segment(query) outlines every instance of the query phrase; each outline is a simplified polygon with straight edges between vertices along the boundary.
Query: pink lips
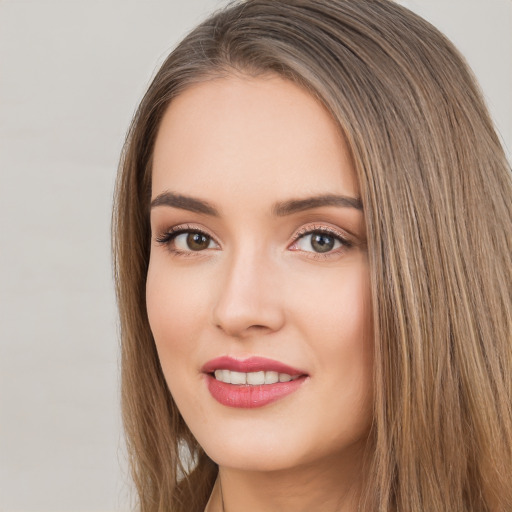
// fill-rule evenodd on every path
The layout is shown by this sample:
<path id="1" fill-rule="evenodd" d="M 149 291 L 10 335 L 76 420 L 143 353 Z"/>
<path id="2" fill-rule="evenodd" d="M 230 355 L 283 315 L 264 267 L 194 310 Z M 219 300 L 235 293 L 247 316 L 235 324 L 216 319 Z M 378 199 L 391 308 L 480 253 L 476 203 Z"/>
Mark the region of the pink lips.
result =
<path id="1" fill-rule="evenodd" d="M 242 360 L 235 359 L 226 355 L 207 362 L 202 369 L 206 376 L 208 388 L 214 399 L 223 405 L 238 408 L 252 408 L 261 407 L 280 399 L 296 391 L 303 384 L 307 377 L 306 373 L 278 361 L 260 357 L 253 357 Z M 216 369 L 223 369 L 240 372 L 274 371 L 280 373 L 284 373 L 297 378 L 288 382 L 278 382 L 273 384 L 255 385 L 236 385 L 226 383 L 216 380 L 213 374 Z"/>

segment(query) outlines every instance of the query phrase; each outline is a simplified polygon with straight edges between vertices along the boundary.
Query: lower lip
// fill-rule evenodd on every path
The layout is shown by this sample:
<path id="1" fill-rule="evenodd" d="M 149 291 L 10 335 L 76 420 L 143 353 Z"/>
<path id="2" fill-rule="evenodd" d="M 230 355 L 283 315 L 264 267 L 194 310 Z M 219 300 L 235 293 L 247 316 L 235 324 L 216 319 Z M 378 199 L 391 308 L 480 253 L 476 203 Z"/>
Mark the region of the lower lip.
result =
<path id="1" fill-rule="evenodd" d="M 206 375 L 208 388 L 213 398 L 223 405 L 236 408 L 254 408 L 261 407 L 276 401 L 296 391 L 303 384 L 307 377 L 303 376 L 288 382 L 281 382 L 273 384 L 259 385 L 237 385 L 229 384 L 219 381 L 209 374 Z"/>

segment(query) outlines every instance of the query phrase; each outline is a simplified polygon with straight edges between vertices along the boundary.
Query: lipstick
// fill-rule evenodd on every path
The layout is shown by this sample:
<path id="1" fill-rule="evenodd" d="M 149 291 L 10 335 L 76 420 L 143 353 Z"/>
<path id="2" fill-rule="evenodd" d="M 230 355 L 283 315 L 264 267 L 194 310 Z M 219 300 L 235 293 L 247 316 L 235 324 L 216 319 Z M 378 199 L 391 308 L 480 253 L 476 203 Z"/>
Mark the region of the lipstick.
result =
<path id="1" fill-rule="evenodd" d="M 207 386 L 213 398 L 223 405 L 238 408 L 253 408 L 260 407 L 276 401 L 298 390 L 308 377 L 307 373 L 299 369 L 294 368 L 281 362 L 261 357 L 252 357 L 241 360 L 227 356 L 223 356 L 209 361 L 203 366 L 202 370 L 206 375 Z"/>

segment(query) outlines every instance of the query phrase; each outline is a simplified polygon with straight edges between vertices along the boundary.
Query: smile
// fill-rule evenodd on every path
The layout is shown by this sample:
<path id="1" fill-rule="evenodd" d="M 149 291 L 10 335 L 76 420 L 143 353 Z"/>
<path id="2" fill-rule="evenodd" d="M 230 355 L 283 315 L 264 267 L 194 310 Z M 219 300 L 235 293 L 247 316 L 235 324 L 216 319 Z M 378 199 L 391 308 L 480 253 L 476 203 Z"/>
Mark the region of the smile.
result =
<path id="1" fill-rule="evenodd" d="M 284 373 L 279 373 L 275 371 L 242 372 L 232 371 L 225 369 L 219 369 L 214 371 L 214 376 L 216 380 L 229 384 L 240 385 L 265 385 L 274 384 L 280 382 L 287 382 L 299 378 L 299 376 L 292 377 L 291 375 Z"/>
<path id="2" fill-rule="evenodd" d="M 306 373 L 278 361 L 260 357 L 251 357 L 247 359 L 241 360 L 228 356 L 224 356 L 210 361 L 203 366 L 202 372 L 206 374 L 206 382 L 209 392 L 216 401 L 225 406 L 239 408 L 251 408 L 262 407 L 281 399 L 300 389 L 302 385 L 309 377 Z"/>

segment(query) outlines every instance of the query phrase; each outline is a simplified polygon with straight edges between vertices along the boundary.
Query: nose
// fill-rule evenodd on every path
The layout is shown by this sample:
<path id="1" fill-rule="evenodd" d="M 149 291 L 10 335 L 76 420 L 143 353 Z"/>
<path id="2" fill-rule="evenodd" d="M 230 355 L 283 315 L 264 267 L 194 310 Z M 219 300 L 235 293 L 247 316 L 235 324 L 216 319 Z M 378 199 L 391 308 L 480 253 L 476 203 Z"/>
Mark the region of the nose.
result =
<path id="1" fill-rule="evenodd" d="M 261 335 L 275 332 L 281 329 L 285 320 L 283 301 L 278 290 L 278 273 L 269 260 L 260 255 L 245 251 L 226 262 L 226 267 L 219 282 L 219 288 L 216 302 L 213 309 L 213 321 L 216 327 L 229 336 L 241 339 L 256 335 Z"/>

